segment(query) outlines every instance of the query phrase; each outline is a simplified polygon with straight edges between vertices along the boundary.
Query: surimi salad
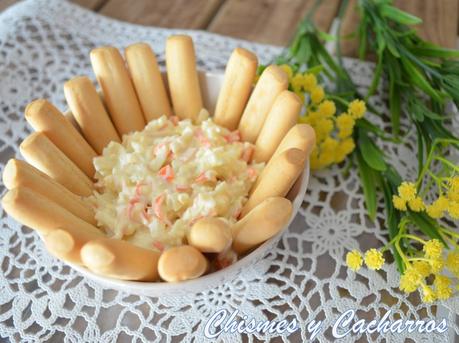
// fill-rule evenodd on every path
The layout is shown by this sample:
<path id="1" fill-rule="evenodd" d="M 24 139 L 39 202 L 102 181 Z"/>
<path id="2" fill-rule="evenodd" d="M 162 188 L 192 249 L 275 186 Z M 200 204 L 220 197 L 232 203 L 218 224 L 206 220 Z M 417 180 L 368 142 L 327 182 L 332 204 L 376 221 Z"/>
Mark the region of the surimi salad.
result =
<path id="1" fill-rule="evenodd" d="M 95 216 L 98 224 L 112 237 L 127 240 L 136 245 L 161 251 L 170 247 L 182 245 L 189 229 L 198 220 L 207 217 L 218 217 L 232 224 L 236 222 L 247 199 L 249 191 L 264 166 L 264 163 L 249 163 L 253 150 L 253 144 L 241 141 L 239 131 L 231 131 L 214 123 L 208 116 L 207 112 L 203 111 L 200 116 L 200 124 L 194 124 L 189 120 L 180 120 L 176 117 L 163 116 L 150 122 L 142 131 L 123 136 L 122 143 L 112 142 L 105 148 L 102 155 L 94 159 L 98 191 L 90 198 L 95 208 Z"/>

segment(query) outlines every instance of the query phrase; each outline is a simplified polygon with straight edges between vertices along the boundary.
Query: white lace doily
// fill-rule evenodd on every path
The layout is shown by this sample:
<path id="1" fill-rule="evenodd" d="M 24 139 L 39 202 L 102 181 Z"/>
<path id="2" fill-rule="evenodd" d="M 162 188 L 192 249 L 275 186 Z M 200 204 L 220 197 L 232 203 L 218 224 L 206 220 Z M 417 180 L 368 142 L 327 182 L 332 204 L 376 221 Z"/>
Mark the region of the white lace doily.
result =
<path id="1" fill-rule="evenodd" d="M 351 169 L 349 175 L 344 176 L 342 170 L 336 167 L 312 177 L 302 210 L 277 247 L 262 261 L 245 272 L 232 282 L 206 292 L 185 297 L 151 298 L 135 296 L 102 288 L 50 256 L 34 232 L 20 225 L 2 213 L 0 235 L 0 337 L 9 337 L 12 341 L 95 342 L 133 341 L 137 342 L 188 341 L 204 342 L 203 330 L 207 319 L 220 308 L 235 309 L 257 320 L 295 318 L 300 322 L 300 329 L 290 336 L 280 336 L 279 341 L 308 341 L 307 323 L 313 319 L 324 321 L 324 331 L 317 337 L 321 342 L 332 340 L 331 327 L 338 315 L 349 309 L 355 309 L 361 318 L 375 319 L 391 308 L 393 320 L 399 315 L 406 319 L 446 317 L 450 332 L 442 335 L 411 333 L 381 336 L 349 335 L 342 341 L 368 340 L 402 342 L 409 336 L 416 342 L 445 342 L 458 334 L 459 298 L 452 299 L 441 306 L 420 304 L 417 294 L 408 298 L 397 290 L 399 276 L 393 265 L 387 265 L 378 273 L 363 268 L 357 273 L 350 272 L 343 263 L 347 249 L 377 247 L 386 243 L 386 230 L 379 224 L 384 217 L 383 206 L 379 208 L 377 221 L 373 223 L 365 216 L 364 203 L 356 171 Z M 177 31 L 131 25 L 102 17 L 73 5 L 55 0 L 26 1 L 0 14 L 0 158 L 2 171 L 7 160 L 17 154 L 19 142 L 31 131 L 22 116 L 25 105 L 34 98 L 45 96 L 64 110 L 63 82 L 73 76 L 83 74 L 92 75 L 89 59 L 89 50 L 97 46 L 111 44 L 120 48 L 136 41 L 149 41 L 163 64 L 165 37 Z M 247 42 L 198 31 L 188 31 L 195 41 L 199 67 L 208 70 L 222 70 L 232 50 L 237 46 L 242 46 L 255 52 L 266 63 L 279 52 L 279 48 Z M 403 175 L 412 175 L 416 165 L 414 147 L 409 145 L 400 148 L 385 143 L 384 148 Z M 372 74 L 371 65 L 348 59 L 349 69 L 361 87 L 368 86 Z M 227 342 L 266 340 L 276 335 L 241 336 L 234 334 L 223 334 L 220 339 Z M 375 105 L 384 110 L 380 97 L 374 98 Z"/>

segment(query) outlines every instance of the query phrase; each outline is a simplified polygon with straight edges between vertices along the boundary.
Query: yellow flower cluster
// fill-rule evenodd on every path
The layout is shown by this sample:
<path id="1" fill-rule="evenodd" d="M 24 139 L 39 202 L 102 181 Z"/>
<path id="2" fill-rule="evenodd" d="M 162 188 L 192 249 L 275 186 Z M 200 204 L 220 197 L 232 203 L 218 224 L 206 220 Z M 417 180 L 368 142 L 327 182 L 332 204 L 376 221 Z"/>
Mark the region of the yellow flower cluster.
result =
<path id="1" fill-rule="evenodd" d="M 288 64 L 279 66 L 289 75 L 290 88 L 305 102 L 307 110 L 304 116 L 300 118 L 300 123 L 306 123 L 312 126 L 316 133 L 317 144 L 311 155 L 311 169 L 318 169 L 324 168 L 334 163 L 341 163 L 355 148 L 355 143 L 352 136 L 356 120 L 363 117 L 366 111 L 366 106 L 364 102 L 360 100 L 355 100 L 350 103 L 348 107 L 347 113 L 336 115 L 337 110 L 334 102 L 326 99 L 326 95 L 323 87 L 318 84 L 317 79 L 314 74 L 308 73 L 294 73 L 292 69 Z M 309 97 L 306 101 L 305 94 Z"/>
<path id="2" fill-rule="evenodd" d="M 430 204 L 426 204 L 422 198 L 418 196 L 415 184 L 411 182 L 403 182 L 398 188 L 398 195 L 394 195 L 392 200 L 395 208 L 401 211 L 407 211 L 409 209 L 415 212 L 425 211 L 431 218 L 438 219 L 443 217 L 447 212 L 452 219 L 459 219 L 459 176 L 455 176 L 448 179 L 446 194 L 448 195 L 441 195 L 434 201 Z"/>
<path id="3" fill-rule="evenodd" d="M 346 263 L 348 267 L 354 271 L 358 271 L 361 267 L 364 261 L 366 266 L 370 269 L 375 270 L 379 270 L 383 265 L 385 261 L 381 251 L 374 249 L 370 249 L 365 253 L 363 259 L 361 253 L 357 250 L 353 250 L 347 253 L 346 258 Z"/>
<path id="4" fill-rule="evenodd" d="M 424 254 L 424 258 L 410 258 L 415 262 L 408 262 L 405 273 L 401 276 L 400 283 L 400 289 L 406 293 L 410 293 L 420 289 L 422 296 L 423 302 L 432 302 L 436 300 L 444 300 L 449 298 L 453 295 L 452 279 L 440 273 L 445 266 L 456 278 L 459 277 L 459 252 L 451 252 L 446 259 L 442 259 L 443 246 L 440 241 L 434 239 L 424 242 L 423 248 Z M 434 281 L 432 285 L 428 285 L 428 279 L 432 274 L 434 277 Z"/>
<path id="5" fill-rule="evenodd" d="M 424 241 L 420 239 L 416 241 L 423 243 L 423 254 L 418 257 L 408 257 L 402 254 L 402 258 L 405 264 L 405 271 L 400 278 L 399 289 L 406 293 L 411 293 L 417 290 L 421 292 L 423 301 L 427 303 L 437 300 L 446 300 L 454 294 L 453 279 L 440 273 L 445 267 L 456 279 L 459 278 L 459 248 L 449 253 L 445 259 L 443 256 L 443 245 L 439 240 L 435 239 Z M 360 269 L 363 263 L 370 269 L 377 270 L 381 268 L 384 263 L 382 252 L 385 248 L 379 250 L 371 249 L 366 252 L 363 258 L 361 253 L 357 250 L 353 250 L 347 253 L 346 258 L 346 264 L 351 270 L 356 271 Z M 410 189 L 406 188 L 407 193 L 412 193 Z"/>

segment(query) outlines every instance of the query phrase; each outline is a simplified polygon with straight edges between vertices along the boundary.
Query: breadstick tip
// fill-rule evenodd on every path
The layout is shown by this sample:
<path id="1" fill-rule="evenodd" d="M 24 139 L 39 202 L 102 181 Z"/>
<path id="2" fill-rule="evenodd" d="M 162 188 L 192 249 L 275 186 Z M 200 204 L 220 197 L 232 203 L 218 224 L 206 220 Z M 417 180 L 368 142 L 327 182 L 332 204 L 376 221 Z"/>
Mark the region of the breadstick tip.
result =
<path id="1" fill-rule="evenodd" d="M 29 103 L 26 107 L 24 112 L 25 114 L 26 119 L 36 117 L 37 113 L 41 112 L 44 107 L 46 106 L 50 106 L 51 104 L 45 99 L 40 98 L 42 99 L 37 99 Z"/>
<path id="2" fill-rule="evenodd" d="M 16 181 L 15 183 L 18 167 L 18 160 L 14 159 L 10 159 L 5 166 L 3 171 L 2 180 L 4 184 L 7 189 L 11 189 L 15 187 L 16 185 Z"/>
<path id="3" fill-rule="evenodd" d="M 49 251 L 55 252 L 59 254 L 65 254 L 71 251 L 74 247 L 75 243 L 74 239 L 67 231 L 57 228 L 46 235 L 44 238 L 45 245 Z"/>
<path id="4" fill-rule="evenodd" d="M 270 65 L 263 71 L 262 75 L 264 74 L 273 78 L 278 82 L 284 84 L 288 84 L 288 76 L 286 72 L 283 69 L 276 65 Z"/>
<path id="5" fill-rule="evenodd" d="M 81 250 L 81 257 L 84 264 L 92 266 L 96 268 L 104 267 L 109 265 L 115 260 L 115 255 L 108 249 L 104 245 L 100 244 L 96 241 L 90 241 L 83 246 Z"/>
<path id="6" fill-rule="evenodd" d="M 233 54 L 239 55 L 240 56 L 252 62 L 257 63 L 258 63 L 258 60 L 256 55 L 252 52 L 246 49 L 239 47 L 238 47 L 233 50 Z"/>

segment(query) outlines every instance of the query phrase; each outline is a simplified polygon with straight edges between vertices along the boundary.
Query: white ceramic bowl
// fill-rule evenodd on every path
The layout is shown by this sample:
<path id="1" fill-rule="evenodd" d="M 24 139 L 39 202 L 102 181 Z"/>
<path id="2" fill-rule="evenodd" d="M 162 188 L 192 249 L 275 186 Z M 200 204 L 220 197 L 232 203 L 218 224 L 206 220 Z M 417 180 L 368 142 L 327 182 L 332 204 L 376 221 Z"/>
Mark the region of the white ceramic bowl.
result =
<path id="1" fill-rule="evenodd" d="M 191 293 L 195 293 L 219 286 L 234 279 L 248 267 L 252 265 L 267 255 L 278 242 L 284 230 L 286 230 L 296 215 L 301 205 L 307 188 L 309 177 L 309 161 L 307 161 L 304 170 L 286 197 L 293 202 L 293 210 L 292 215 L 287 225 L 275 236 L 265 242 L 253 251 L 239 260 L 235 263 L 221 270 L 201 277 L 197 279 L 176 283 L 127 281 L 110 278 L 95 274 L 86 268 L 81 266 L 69 264 L 75 269 L 88 278 L 93 280 L 108 288 L 116 289 L 136 295 L 157 296 L 186 295 Z M 205 108 L 213 114 L 217 99 L 223 80 L 223 74 L 219 74 L 204 72 L 199 73 L 201 89 Z"/>

